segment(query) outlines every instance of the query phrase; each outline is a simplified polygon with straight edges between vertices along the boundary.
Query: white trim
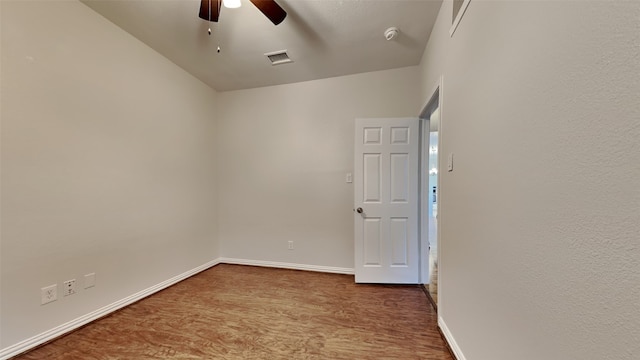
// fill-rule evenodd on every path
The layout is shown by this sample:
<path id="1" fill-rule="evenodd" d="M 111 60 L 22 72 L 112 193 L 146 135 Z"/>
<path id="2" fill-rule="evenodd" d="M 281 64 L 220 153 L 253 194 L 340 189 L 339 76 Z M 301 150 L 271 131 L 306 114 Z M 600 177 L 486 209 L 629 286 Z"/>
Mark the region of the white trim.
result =
<path id="1" fill-rule="evenodd" d="M 428 168 L 429 157 L 428 156 L 428 150 L 430 145 L 429 132 L 430 121 L 421 117 L 419 118 L 420 128 L 420 148 L 419 153 L 420 165 L 418 178 L 420 182 L 418 192 L 420 201 L 418 214 L 419 236 L 419 270 L 420 274 L 419 279 L 420 284 L 427 285 L 430 279 L 429 275 L 428 238 L 428 232 L 429 230 L 427 218 L 424 214 L 428 214 L 428 185 L 429 177 L 424 175 L 424 171 Z"/>
<path id="2" fill-rule="evenodd" d="M 424 104 L 420 109 L 419 116 L 420 119 L 424 119 L 428 118 L 431 114 L 432 109 L 430 107 L 435 100 L 436 94 L 438 97 L 438 101 L 441 101 L 442 99 L 439 93 L 441 89 L 443 80 L 442 74 L 438 79 L 436 83 L 432 88 L 432 92 L 429 92 L 429 97 Z"/>
<path id="3" fill-rule="evenodd" d="M 220 263 L 220 259 L 218 258 L 174 277 L 129 296 L 99 309 L 89 313 L 56 327 L 20 342 L 0 350 L 0 359 L 3 360 L 30 350 L 37 346 L 52 340 L 111 313 L 151 295 L 172 285 L 210 268 Z"/>
<path id="4" fill-rule="evenodd" d="M 464 1 L 460 8 L 456 17 L 453 22 L 449 32 L 450 32 L 450 37 L 452 37 L 458 26 L 469 4 L 470 0 L 464 0 Z"/>
<path id="5" fill-rule="evenodd" d="M 466 359 L 461 350 L 454 339 L 453 336 L 446 325 L 442 317 L 438 317 L 438 324 L 448 344 L 455 356 L 457 360 L 466 360 Z"/>
<path id="6" fill-rule="evenodd" d="M 300 270 L 320 272 L 352 275 L 356 274 L 354 268 L 347 268 L 323 266 L 303 264 L 266 261 L 245 259 L 229 258 L 222 257 L 218 260 L 222 263 L 240 265 L 245 265 L 265 267 L 278 268 Z"/>
<path id="7" fill-rule="evenodd" d="M 438 99 L 439 113 L 438 154 L 438 172 L 439 174 L 437 182 L 438 209 L 437 218 L 437 222 L 438 222 L 436 234 L 438 271 L 437 272 L 437 294 L 436 305 L 440 312 L 443 311 L 443 302 L 441 301 L 443 292 L 442 273 L 442 240 L 443 216 L 444 210 L 442 193 L 444 173 L 440 171 L 444 168 L 444 155 L 443 146 L 445 117 L 444 96 L 444 84 L 443 75 L 441 75 L 438 80 Z"/>

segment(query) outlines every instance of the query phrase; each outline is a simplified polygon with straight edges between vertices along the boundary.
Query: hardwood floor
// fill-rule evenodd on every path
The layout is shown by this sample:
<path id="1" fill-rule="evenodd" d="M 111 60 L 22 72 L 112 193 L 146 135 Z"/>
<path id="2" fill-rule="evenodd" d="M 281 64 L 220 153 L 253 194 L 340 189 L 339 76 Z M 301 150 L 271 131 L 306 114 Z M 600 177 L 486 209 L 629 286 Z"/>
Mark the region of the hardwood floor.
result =
<path id="1" fill-rule="evenodd" d="M 436 314 L 419 286 L 377 285 L 355 285 L 353 276 L 233 265 L 218 265 L 39 348 L 15 358 L 16 360 L 39 359 L 350 359 L 413 359 L 452 360 L 436 327 Z"/>

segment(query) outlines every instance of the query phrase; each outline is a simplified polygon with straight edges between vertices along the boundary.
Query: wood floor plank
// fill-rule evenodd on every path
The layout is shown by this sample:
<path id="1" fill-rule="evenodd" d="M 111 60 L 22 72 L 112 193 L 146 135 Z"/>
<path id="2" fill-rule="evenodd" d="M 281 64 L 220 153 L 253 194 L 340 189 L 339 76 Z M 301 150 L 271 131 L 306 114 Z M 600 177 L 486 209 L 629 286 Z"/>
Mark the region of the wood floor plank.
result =
<path id="1" fill-rule="evenodd" d="M 407 359 L 452 360 L 436 328 L 437 316 L 421 289 L 416 286 L 354 284 L 353 276 L 222 264 L 203 272 L 41 347 L 13 359 L 16 360 L 39 359 L 322 359 Z"/>

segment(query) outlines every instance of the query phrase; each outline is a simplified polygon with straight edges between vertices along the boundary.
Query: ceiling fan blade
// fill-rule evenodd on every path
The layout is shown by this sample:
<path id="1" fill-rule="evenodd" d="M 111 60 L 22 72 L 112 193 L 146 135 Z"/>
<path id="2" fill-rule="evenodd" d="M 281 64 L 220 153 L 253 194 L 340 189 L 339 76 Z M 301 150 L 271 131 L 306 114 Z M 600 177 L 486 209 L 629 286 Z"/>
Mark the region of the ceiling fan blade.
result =
<path id="1" fill-rule="evenodd" d="M 222 1 L 223 0 L 201 0 L 200 8 L 199 17 L 205 20 L 214 22 L 218 22 Z M 211 4 L 211 12 L 208 11 Z"/>
<path id="2" fill-rule="evenodd" d="M 280 7 L 274 0 L 249 0 L 254 4 L 274 25 L 278 25 L 284 20 L 287 14 L 285 10 Z"/>

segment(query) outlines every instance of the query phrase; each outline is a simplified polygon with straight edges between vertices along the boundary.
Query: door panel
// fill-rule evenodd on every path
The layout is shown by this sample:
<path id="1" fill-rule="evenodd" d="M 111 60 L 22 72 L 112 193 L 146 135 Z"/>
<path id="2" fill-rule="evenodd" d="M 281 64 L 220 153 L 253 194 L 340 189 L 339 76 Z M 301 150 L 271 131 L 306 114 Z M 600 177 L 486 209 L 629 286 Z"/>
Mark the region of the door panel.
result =
<path id="1" fill-rule="evenodd" d="M 355 229 L 355 246 L 356 282 L 379 283 L 417 283 L 419 278 L 418 228 L 418 170 L 419 136 L 418 119 L 405 119 L 356 119 L 354 185 L 355 207 L 363 210 L 354 213 Z"/>
<path id="2" fill-rule="evenodd" d="M 409 142 L 409 128 L 407 127 L 392 127 L 391 130 L 391 143 L 394 144 L 408 144 Z"/>
<path id="3" fill-rule="evenodd" d="M 381 158 L 380 154 L 364 154 L 363 157 L 364 166 L 363 181 L 364 197 L 363 202 L 368 203 L 379 203 L 381 200 Z"/>
<path id="4" fill-rule="evenodd" d="M 364 239 L 365 243 L 363 247 L 364 253 L 364 266 L 381 266 L 381 227 L 380 218 L 368 218 L 364 220 Z"/>
<path id="5" fill-rule="evenodd" d="M 391 196 L 390 201 L 393 203 L 408 203 L 409 181 L 409 158 L 408 154 L 390 154 L 391 170 L 390 176 L 391 188 Z"/>
<path id="6" fill-rule="evenodd" d="M 379 127 L 371 127 L 369 128 L 364 128 L 364 143 L 367 144 L 380 144 L 381 138 L 381 133 L 382 129 Z"/>
<path id="7" fill-rule="evenodd" d="M 409 243 L 408 234 L 408 218 L 391 218 L 390 225 L 391 223 L 391 229 L 390 238 L 393 248 L 391 266 L 408 266 L 408 247 Z"/>

